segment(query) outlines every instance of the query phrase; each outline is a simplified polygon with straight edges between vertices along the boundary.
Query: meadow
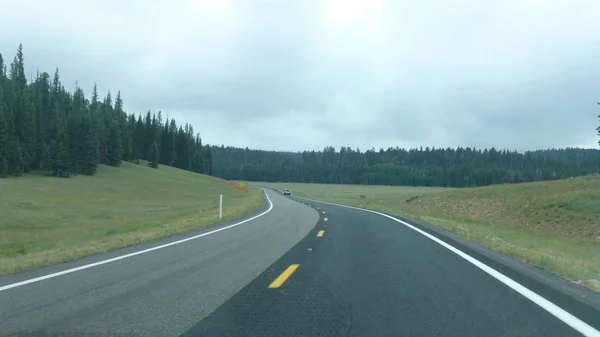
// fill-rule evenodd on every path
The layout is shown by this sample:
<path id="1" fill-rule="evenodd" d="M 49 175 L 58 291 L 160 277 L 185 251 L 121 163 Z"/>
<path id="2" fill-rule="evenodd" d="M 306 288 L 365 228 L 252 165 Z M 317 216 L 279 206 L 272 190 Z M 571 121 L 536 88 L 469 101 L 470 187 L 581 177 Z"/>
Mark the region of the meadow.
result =
<path id="1" fill-rule="evenodd" d="M 28 174 L 18 178 L 0 179 L 0 275 L 71 260 L 83 256 L 128 246 L 212 225 L 219 222 L 219 193 L 224 195 L 223 221 L 257 211 L 262 207 L 262 191 L 252 188 L 241 188 L 235 183 L 162 165 L 157 169 L 152 169 L 143 162 L 139 165 L 124 162 L 120 167 L 100 165 L 95 176 L 77 176 L 67 179 L 50 177 L 39 174 Z"/>

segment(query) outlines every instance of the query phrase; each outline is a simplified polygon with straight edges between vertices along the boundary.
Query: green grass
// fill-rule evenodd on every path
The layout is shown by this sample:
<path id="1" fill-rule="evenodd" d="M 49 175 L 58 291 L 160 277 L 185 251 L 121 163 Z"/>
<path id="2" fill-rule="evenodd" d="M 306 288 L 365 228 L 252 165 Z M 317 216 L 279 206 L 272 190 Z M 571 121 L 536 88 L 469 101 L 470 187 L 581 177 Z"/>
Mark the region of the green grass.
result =
<path id="1" fill-rule="evenodd" d="M 295 195 L 403 215 L 437 226 L 471 240 L 477 241 L 495 250 L 541 267 L 551 272 L 600 291 L 600 176 L 596 175 L 558 181 L 520 184 L 511 184 L 465 189 L 344 185 L 296 184 L 278 183 L 256 183 L 281 188 L 290 188 Z"/>
<path id="2" fill-rule="evenodd" d="M 223 194 L 224 204 L 223 216 L 225 220 L 241 216 L 259 209 L 262 204 L 261 190 L 241 188 L 235 183 L 166 166 L 152 169 L 143 164 L 139 165 L 125 163 L 120 167 L 100 166 L 96 176 L 78 176 L 68 179 L 56 178 L 30 174 L 17 178 L 0 179 L 0 275 L 70 260 L 87 255 L 143 242 L 219 223 L 218 210 L 219 194 Z"/>

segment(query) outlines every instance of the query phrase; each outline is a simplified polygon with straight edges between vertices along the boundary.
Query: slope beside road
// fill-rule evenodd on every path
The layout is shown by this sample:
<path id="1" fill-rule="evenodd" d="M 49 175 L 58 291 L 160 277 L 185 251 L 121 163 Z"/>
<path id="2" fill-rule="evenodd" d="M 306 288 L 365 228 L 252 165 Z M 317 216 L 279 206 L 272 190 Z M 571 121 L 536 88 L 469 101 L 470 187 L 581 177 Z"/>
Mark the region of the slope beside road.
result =
<path id="1" fill-rule="evenodd" d="M 0 335 L 24 331 L 103 335 L 178 336 L 569 336 L 599 337 L 600 311 L 583 313 L 583 317 L 575 317 L 559 308 L 540 304 L 545 300 L 553 306 L 552 299 L 533 299 L 527 290 L 500 278 L 421 233 L 389 217 L 367 211 L 302 199 L 287 198 L 269 190 L 273 208 L 265 215 L 231 228 L 179 244 L 50 279 L 0 291 Z M 0 278 L 0 287 L 18 281 L 14 279 Z"/>
<path id="2" fill-rule="evenodd" d="M 48 177 L 38 172 L 29 173 L 17 178 L 0 179 L 0 263 L 0 275 L 13 273 L 68 261 L 87 256 L 212 226 L 221 222 L 241 217 L 260 210 L 262 202 L 262 191 L 255 189 L 247 189 L 222 179 L 162 165 L 156 169 L 150 168 L 142 161 L 139 165 L 125 162 L 118 167 L 99 165 L 97 174 L 93 176 L 80 175 L 69 179 Z M 219 215 L 219 194 L 223 195 L 224 205 L 221 219 Z"/>

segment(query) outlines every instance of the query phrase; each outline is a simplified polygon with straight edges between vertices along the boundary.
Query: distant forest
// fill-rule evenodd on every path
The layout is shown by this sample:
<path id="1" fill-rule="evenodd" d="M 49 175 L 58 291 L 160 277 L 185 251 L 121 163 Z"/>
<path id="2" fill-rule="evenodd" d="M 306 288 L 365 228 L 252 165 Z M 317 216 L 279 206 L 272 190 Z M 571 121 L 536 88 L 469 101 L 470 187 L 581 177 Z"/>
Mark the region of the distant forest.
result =
<path id="1" fill-rule="evenodd" d="M 342 146 L 338 152 L 332 147 L 327 147 L 322 151 L 306 151 L 301 153 L 254 150 L 220 146 L 212 146 L 214 169 L 214 175 L 227 179 L 273 182 L 287 182 L 418 186 L 468 187 L 507 183 L 517 183 L 559 179 L 594 173 L 598 171 L 600 164 L 600 154 L 598 150 L 573 148 L 543 150 L 520 153 L 516 151 L 490 149 L 456 148 L 424 148 L 414 149 L 390 148 L 377 151 L 373 149 L 363 152 Z"/>
<path id="2" fill-rule="evenodd" d="M 339 151 L 329 145 L 320 151 L 288 152 L 255 150 L 234 147 L 212 146 L 214 169 L 214 175 L 226 179 L 272 182 L 288 182 L 311 183 L 448 187 L 471 187 L 510 183 L 517 183 L 554 180 L 596 173 L 600 173 L 600 151 L 593 149 L 572 148 L 539 150 L 522 152 L 510 150 L 463 148 L 436 148 L 432 147 L 407 149 L 395 148 L 362 151 L 342 146 Z M 596 130 L 600 137 L 600 125 Z"/>
<path id="3" fill-rule="evenodd" d="M 8 70 L 0 53 L 0 177 L 19 176 L 23 173 L 35 170 L 47 171 L 55 176 L 68 177 L 74 174 L 94 175 L 98 164 L 117 166 L 123 161 L 137 162 L 141 159 L 149 160 L 149 165 L 156 168 L 159 163 L 199 173 L 212 174 L 211 148 L 203 145 L 199 134 L 195 134 L 191 124 L 178 125 L 174 119 L 163 119 L 161 111 L 156 114 L 148 112 L 144 116 L 126 113 L 123 109 L 123 101 L 119 91 L 114 99 L 109 91 L 101 101 L 95 84 L 91 100 L 86 98 L 81 88 L 76 85 L 72 93 L 67 91 L 60 81 L 58 67 L 51 78 L 47 72 L 38 73 L 30 84 L 25 75 L 23 50 L 21 45 Z"/>

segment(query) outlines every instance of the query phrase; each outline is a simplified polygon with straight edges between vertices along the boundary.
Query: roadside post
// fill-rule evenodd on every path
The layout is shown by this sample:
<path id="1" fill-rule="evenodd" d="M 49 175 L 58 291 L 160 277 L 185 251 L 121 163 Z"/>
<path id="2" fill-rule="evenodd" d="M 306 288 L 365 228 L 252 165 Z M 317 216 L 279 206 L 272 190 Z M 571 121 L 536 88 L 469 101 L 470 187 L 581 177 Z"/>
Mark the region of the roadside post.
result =
<path id="1" fill-rule="evenodd" d="M 219 218 L 222 219 L 222 215 L 223 203 L 223 196 L 224 195 L 220 194 L 220 200 L 219 204 L 220 202 L 219 211 Z"/>

